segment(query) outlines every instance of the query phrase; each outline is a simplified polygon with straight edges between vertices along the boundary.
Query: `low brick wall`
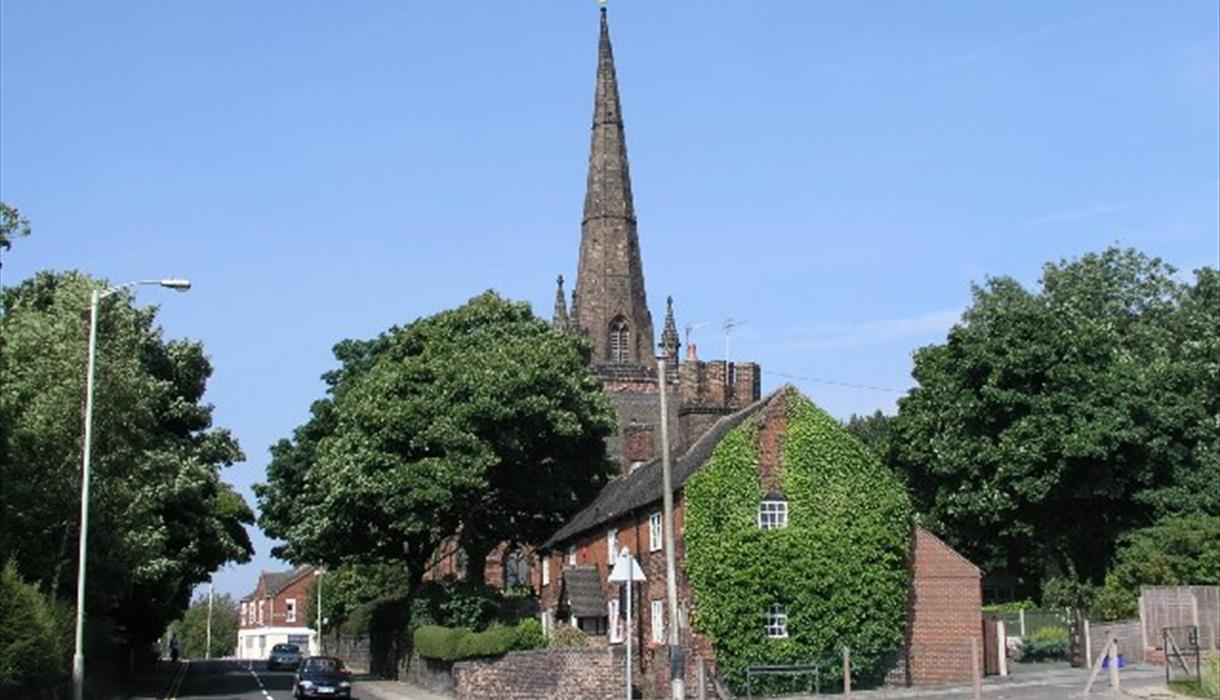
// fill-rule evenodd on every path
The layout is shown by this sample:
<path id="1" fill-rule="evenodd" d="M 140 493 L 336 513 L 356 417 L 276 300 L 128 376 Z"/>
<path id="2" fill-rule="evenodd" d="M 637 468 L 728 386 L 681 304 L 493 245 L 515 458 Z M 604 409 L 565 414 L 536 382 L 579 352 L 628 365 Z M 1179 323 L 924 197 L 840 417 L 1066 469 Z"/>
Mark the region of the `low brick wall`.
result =
<path id="1" fill-rule="evenodd" d="M 1090 656 L 1088 663 L 1091 665 L 1095 658 L 1103 652 L 1102 646 L 1107 634 L 1112 632 L 1116 635 L 1118 643 L 1118 651 L 1123 657 L 1125 663 L 1145 663 L 1145 650 L 1143 646 L 1141 624 L 1139 619 L 1125 621 L 1109 622 L 1090 622 L 1089 628 Z"/>
<path id="2" fill-rule="evenodd" d="M 620 651 L 609 649 L 557 649 L 516 652 L 511 652 L 500 657 L 456 662 L 452 668 L 456 695 L 459 700 L 535 700 L 539 698 L 554 700 L 617 700 L 624 696 L 623 658 Z"/>

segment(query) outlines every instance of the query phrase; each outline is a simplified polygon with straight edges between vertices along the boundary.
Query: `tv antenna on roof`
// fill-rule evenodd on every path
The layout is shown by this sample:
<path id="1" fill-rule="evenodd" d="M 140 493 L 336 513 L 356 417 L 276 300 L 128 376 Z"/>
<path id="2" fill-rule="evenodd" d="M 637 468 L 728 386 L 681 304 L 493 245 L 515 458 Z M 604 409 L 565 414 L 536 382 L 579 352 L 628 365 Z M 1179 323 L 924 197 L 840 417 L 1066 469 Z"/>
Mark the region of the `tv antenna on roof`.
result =
<path id="1" fill-rule="evenodd" d="M 726 377 L 729 365 L 730 349 L 730 338 L 732 331 L 736 328 L 746 324 L 746 320 L 739 320 L 729 317 L 723 323 L 723 328 L 725 335 L 726 352 L 725 357 Z"/>
<path id="2" fill-rule="evenodd" d="M 705 322 L 696 324 L 687 323 L 685 326 L 685 344 L 689 350 L 691 336 L 694 331 L 700 330 L 712 324 Z"/>

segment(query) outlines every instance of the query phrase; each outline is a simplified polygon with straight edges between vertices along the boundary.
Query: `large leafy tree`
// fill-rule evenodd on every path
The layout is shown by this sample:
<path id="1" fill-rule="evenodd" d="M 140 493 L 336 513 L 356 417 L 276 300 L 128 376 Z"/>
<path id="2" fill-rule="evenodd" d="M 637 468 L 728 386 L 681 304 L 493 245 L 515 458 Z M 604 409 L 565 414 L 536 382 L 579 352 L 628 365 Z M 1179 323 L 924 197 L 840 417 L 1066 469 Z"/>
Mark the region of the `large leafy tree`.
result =
<path id="1" fill-rule="evenodd" d="M 406 568 L 410 584 L 418 583 L 439 544 L 457 535 L 472 561 L 479 561 L 498 541 L 539 541 L 597 492 L 613 470 L 604 453 L 604 439 L 614 427 L 613 412 L 588 368 L 589 344 L 536 318 L 526 304 L 510 302 L 489 291 L 458 308 L 391 329 L 372 341 L 344 341 L 335 347 L 340 368 L 326 376 L 328 396 L 314 404 L 311 420 L 273 448 L 267 483 L 257 486 L 263 529 L 286 542 L 277 553 L 290 560 L 337 565 L 346 562 L 399 564 Z"/>
<path id="2" fill-rule="evenodd" d="M 164 340 L 155 322 L 155 308 L 135 308 L 131 295 L 120 292 L 105 299 L 99 318 L 95 388 L 92 501 L 90 514 L 88 611 L 95 617 L 106 614 L 137 643 L 150 640 L 189 603 L 189 591 L 224 563 L 247 561 L 252 551 L 243 525 L 253 521 L 252 511 L 220 476 L 220 469 L 241 458 L 240 449 L 228 431 L 211 427 L 212 407 L 201 402 L 211 367 L 198 342 Z M 76 573 L 82 425 L 89 291 L 105 283 L 74 272 L 44 272 L 0 293 L 0 464 L 1 560 L 16 562 L 21 575 L 55 597 L 72 600 Z"/>
<path id="3" fill-rule="evenodd" d="M 1220 345 L 1217 341 L 1220 307 L 1216 270 L 1198 270 L 1194 284 L 1181 283 L 1170 266 L 1132 250 L 1113 249 L 1045 266 L 1040 289 L 1029 291 L 1009 277 L 994 278 L 974 289 L 973 303 L 942 344 L 921 348 L 915 355 L 916 388 L 900 401 L 890 457 L 906 474 L 928 522 L 982 566 L 1023 573 L 1032 586 L 1046 573 L 1099 581 L 1110 563 L 1119 535 L 1173 513 L 1220 513 Z"/>

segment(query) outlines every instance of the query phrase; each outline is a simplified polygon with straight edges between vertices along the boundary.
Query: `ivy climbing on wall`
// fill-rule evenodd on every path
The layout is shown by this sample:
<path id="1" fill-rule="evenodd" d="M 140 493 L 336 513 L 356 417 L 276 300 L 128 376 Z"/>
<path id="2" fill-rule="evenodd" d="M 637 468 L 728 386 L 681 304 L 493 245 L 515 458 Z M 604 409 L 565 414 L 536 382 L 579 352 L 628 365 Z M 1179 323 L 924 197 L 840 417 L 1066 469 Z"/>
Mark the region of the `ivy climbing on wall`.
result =
<path id="1" fill-rule="evenodd" d="M 779 478 L 788 504 L 788 524 L 782 529 L 760 530 L 756 519 L 764 493 L 758 469 L 760 422 L 765 410 L 727 434 L 706 464 L 684 486 L 686 565 L 696 607 L 692 624 L 713 642 L 720 671 L 735 688 L 744 689 L 747 668 L 753 664 L 820 664 L 823 684 L 842 681 L 841 654 L 844 647 L 852 649 L 854 681 L 878 681 L 895 662 L 902 643 L 908 587 L 907 555 L 911 530 L 911 507 L 904 486 L 855 436 L 792 388 L 773 399 L 782 402 L 789 423 L 782 439 L 783 468 Z M 765 613 L 775 604 L 781 604 L 787 616 L 787 638 L 768 637 Z M 771 679 L 768 690 L 803 688 L 809 679 Z"/>

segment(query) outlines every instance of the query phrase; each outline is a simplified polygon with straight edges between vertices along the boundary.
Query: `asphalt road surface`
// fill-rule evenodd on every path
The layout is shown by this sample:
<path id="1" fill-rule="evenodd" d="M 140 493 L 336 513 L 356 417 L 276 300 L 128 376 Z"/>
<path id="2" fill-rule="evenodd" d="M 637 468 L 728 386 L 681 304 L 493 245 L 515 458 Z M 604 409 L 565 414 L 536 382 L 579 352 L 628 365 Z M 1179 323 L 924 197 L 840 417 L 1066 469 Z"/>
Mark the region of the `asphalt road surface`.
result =
<path id="1" fill-rule="evenodd" d="M 176 666 L 166 663 L 162 672 L 145 680 L 132 696 L 132 700 L 291 700 L 294 673 L 286 670 L 267 671 L 264 662 L 213 660 L 184 662 Z"/>

